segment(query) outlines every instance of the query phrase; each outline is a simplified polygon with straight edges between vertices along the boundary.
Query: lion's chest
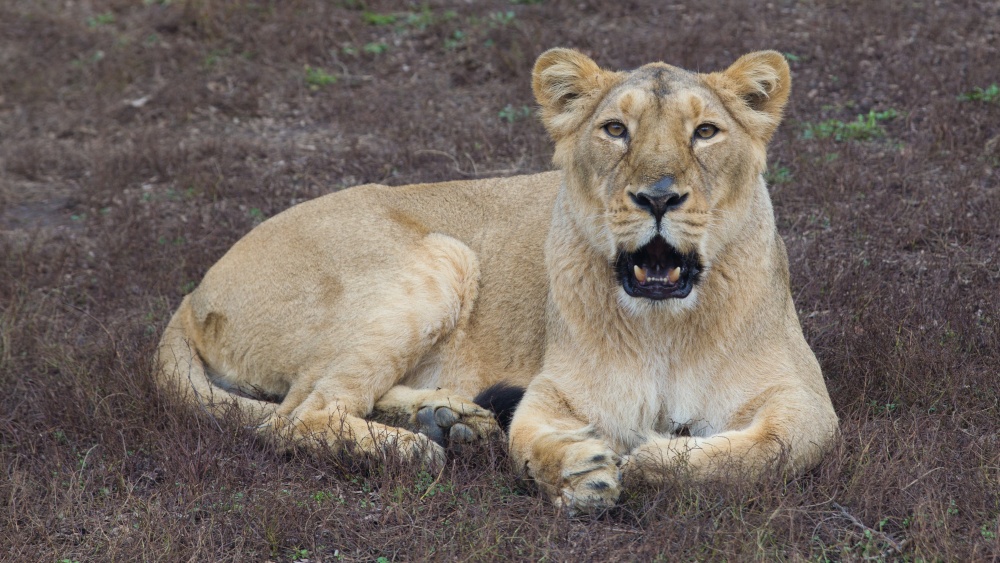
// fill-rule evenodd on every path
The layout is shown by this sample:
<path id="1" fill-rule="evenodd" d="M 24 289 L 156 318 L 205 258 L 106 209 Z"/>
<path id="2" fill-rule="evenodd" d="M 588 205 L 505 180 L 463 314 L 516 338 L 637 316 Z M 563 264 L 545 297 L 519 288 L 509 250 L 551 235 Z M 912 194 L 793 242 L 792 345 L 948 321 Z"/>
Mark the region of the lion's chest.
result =
<path id="1" fill-rule="evenodd" d="M 627 452 L 657 434 L 688 433 L 693 436 L 707 436 L 721 431 L 729 415 L 724 407 L 724 389 L 715 388 L 710 366 L 692 365 L 680 365 L 664 355 L 639 361 L 605 364 L 606 371 L 600 378 L 601 384 L 591 388 L 589 415 L 590 422 L 613 443 L 616 450 Z"/>
<path id="2" fill-rule="evenodd" d="M 654 430 L 661 434 L 688 434 L 694 436 L 706 436 L 719 432 L 724 424 L 725 415 L 719 407 L 719 396 L 723 391 L 713 384 L 713 379 L 704 366 L 674 366 L 659 378 L 658 395 L 658 403 L 660 408 Z"/>

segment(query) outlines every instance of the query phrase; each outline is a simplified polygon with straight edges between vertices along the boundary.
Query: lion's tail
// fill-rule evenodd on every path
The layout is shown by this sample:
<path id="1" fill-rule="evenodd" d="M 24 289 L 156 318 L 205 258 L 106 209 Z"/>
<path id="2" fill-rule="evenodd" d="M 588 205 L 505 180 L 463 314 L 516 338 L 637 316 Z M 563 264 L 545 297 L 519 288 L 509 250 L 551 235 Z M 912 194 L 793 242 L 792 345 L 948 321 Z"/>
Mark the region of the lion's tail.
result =
<path id="1" fill-rule="evenodd" d="M 513 415 L 525 392 L 524 388 L 502 383 L 497 383 L 479 393 L 473 401 L 479 406 L 492 411 L 503 431 L 508 432 Z"/>
<path id="2" fill-rule="evenodd" d="M 155 380 L 159 388 L 214 416 L 220 416 L 236 405 L 243 414 L 260 421 L 272 414 L 277 404 L 266 401 L 258 400 L 235 393 L 214 384 L 210 378 L 207 368 L 196 348 L 199 335 L 189 297 L 185 298 L 165 329 L 156 354 Z"/>

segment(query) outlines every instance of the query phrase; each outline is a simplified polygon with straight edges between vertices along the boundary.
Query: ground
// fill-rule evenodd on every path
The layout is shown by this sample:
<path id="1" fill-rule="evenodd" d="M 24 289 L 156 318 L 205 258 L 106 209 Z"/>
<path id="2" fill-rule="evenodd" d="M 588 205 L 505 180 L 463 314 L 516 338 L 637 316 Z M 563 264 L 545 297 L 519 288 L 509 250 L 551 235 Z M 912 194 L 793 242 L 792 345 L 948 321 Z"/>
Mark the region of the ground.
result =
<path id="1" fill-rule="evenodd" d="M 920 2 L 726 1 L 691 3 L 577 0 L 462 1 L 4 0 L 0 13 L 0 559 L 13 561 L 178 560 L 366 561 L 435 559 L 840 560 L 988 560 L 1000 557 L 1000 335 L 1000 92 L 1000 4 L 988 1 Z M 817 469 L 801 477 L 755 484 L 695 486 L 681 477 L 662 489 L 632 487 L 619 507 L 597 518 L 569 519 L 514 476 L 500 440 L 460 455 L 438 476 L 394 464 L 382 469 L 342 453 L 277 455 L 235 420 L 213 422 L 181 408 L 152 388 L 150 357 L 169 314 L 227 248 L 260 221 L 300 201 L 362 182 L 405 183 L 535 172 L 550 168 L 551 145 L 534 115 L 529 80 L 533 58 L 554 45 L 579 48 L 609 68 L 631 68 L 656 59 L 697 70 L 718 70 L 749 50 L 768 48 L 786 53 L 793 71 L 793 92 L 786 119 L 771 146 L 769 178 L 780 231 L 788 245 L 793 291 L 808 340 L 818 355 L 841 423 L 842 441 Z"/>

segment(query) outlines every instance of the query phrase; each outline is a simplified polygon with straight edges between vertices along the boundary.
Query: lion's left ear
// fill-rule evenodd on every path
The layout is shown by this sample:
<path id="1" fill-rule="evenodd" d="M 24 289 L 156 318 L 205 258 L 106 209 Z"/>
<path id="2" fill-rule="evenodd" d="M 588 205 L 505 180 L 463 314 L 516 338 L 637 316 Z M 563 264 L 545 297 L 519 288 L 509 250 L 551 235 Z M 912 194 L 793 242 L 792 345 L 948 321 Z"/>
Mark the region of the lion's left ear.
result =
<path id="1" fill-rule="evenodd" d="M 784 108 L 790 93 L 791 82 L 789 66 L 783 55 L 775 51 L 759 51 L 744 55 L 724 71 L 710 74 L 705 77 L 706 82 L 718 91 L 736 118 L 743 122 L 753 134 L 766 142 L 770 139 L 780 122 Z"/>

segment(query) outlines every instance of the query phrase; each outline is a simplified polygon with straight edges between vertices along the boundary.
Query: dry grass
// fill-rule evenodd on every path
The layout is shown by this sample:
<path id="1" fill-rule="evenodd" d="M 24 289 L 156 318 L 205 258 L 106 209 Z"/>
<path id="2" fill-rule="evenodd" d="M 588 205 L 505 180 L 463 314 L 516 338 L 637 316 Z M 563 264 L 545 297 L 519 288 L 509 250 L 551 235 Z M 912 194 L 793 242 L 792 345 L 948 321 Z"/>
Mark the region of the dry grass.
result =
<path id="1" fill-rule="evenodd" d="M 0 560 L 162 560 L 629 559 L 988 560 L 1000 558 L 1000 336 L 1000 227 L 1000 102 L 958 100 L 959 94 L 997 82 L 1000 10 L 994 2 L 713 2 L 698 8 L 649 0 L 609 3 L 549 0 L 538 2 L 283 2 L 95 0 L 88 2 L 9 0 L 0 4 L 0 462 Z M 528 71 L 535 55 L 556 44 L 581 48 L 609 67 L 632 67 L 657 58 L 692 69 L 718 69 L 749 49 L 774 48 L 791 54 L 795 86 L 788 117 L 771 148 L 773 191 L 780 228 L 788 244 L 796 300 L 842 421 L 843 441 L 819 468 L 804 477 L 749 486 L 693 486 L 682 478 L 660 491 L 633 487 L 620 507 L 598 519 L 565 519 L 511 476 L 500 443 L 458 456 L 439 478 L 401 466 L 379 467 L 333 452 L 321 457 L 276 456 L 234 420 L 214 424 L 175 406 L 151 387 L 149 357 L 166 317 L 215 259 L 257 222 L 299 201 L 363 181 L 401 183 L 546 170 L 552 149 L 536 120 L 519 118 L 519 109 L 531 103 Z M 899 112 L 872 140 L 802 139 L 807 126 L 889 109 Z"/>

